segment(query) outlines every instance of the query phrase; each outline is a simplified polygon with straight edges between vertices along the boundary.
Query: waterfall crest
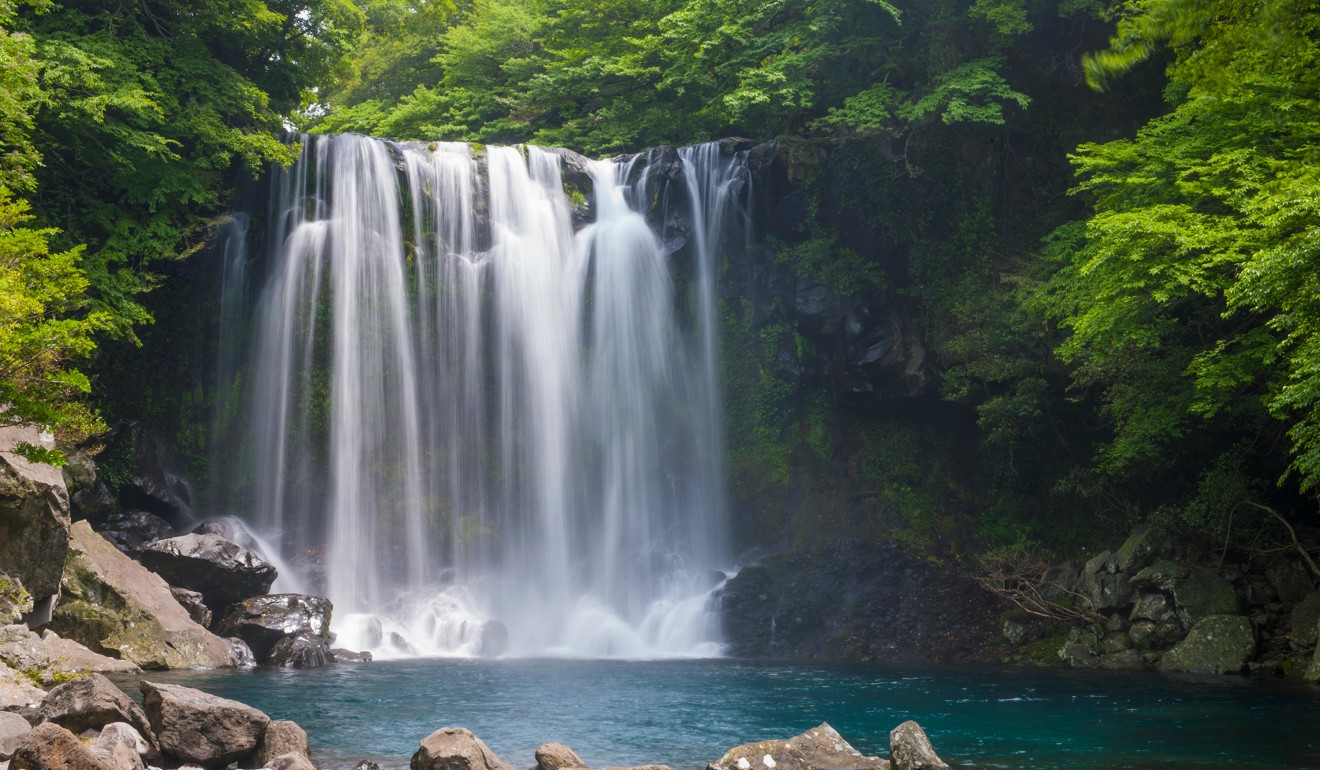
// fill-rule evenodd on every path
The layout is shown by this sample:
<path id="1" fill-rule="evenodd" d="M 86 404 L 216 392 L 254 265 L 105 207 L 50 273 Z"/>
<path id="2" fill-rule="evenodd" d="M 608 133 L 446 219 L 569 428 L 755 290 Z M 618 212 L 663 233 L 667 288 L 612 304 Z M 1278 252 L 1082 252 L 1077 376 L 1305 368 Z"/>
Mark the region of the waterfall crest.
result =
<path id="1" fill-rule="evenodd" d="M 531 146 L 475 148 L 459 143 L 405 144 L 343 134 L 304 138 L 301 160 L 273 180 L 265 256 L 254 260 L 243 248 L 226 249 L 220 393 L 227 394 L 216 420 L 227 484 L 213 507 L 227 514 L 242 508 L 310 584 L 334 601 L 337 644 L 382 656 L 503 654 L 644 657 L 718 654 L 720 629 L 709 598 L 727 563 L 716 348 L 717 250 L 739 221 L 747 188 L 745 159 L 714 144 L 680 150 L 664 172 L 651 154 L 597 162 Z"/>

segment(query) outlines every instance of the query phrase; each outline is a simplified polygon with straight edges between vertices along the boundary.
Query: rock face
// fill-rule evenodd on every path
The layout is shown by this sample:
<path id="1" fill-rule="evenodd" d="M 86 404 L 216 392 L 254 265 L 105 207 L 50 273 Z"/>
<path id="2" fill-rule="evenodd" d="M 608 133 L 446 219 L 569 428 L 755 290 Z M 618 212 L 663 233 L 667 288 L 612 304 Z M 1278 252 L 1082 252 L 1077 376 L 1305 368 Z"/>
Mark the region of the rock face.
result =
<path id="1" fill-rule="evenodd" d="M 112 541 L 120 550 L 133 558 L 139 558 L 143 547 L 153 542 L 173 536 L 174 528 L 162 518 L 147 511 L 114 511 L 103 517 L 92 519 L 95 530 Z"/>
<path id="2" fill-rule="evenodd" d="M 464 728 L 440 728 L 422 740 L 419 749 L 413 756 L 410 764 L 411 770 L 513 770 L 512 766 L 508 765 L 470 731 Z"/>
<path id="3" fill-rule="evenodd" d="M 0 428 L 0 563 L 9 574 L 18 579 L 34 600 L 36 614 L 48 612 L 60 587 L 60 578 L 69 542 L 69 500 L 62 473 L 53 466 L 30 462 L 10 451 L 19 444 L 48 445 L 34 428 L 14 426 Z"/>
<path id="4" fill-rule="evenodd" d="M 88 672 L 107 673 L 133 673 L 139 671 L 138 666 L 131 661 L 117 659 L 94 652 L 78 642 L 60 637 L 48 629 L 41 634 L 42 641 L 50 655 L 52 669 L 56 674 L 74 675 Z"/>
<path id="5" fill-rule="evenodd" d="M 107 724 L 121 722 L 131 725 L 141 732 L 150 734 L 150 726 L 144 711 L 121 690 L 106 678 L 98 674 L 89 674 L 72 680 L 51 690 L 40 707 L 39 714 L 44 721 L 57 724 L 75 733 L 90 729 L 99 729 Z"/>
<path id="6" fill-rule="evenodd" d="M 894 770 L 949 770 L 949 766 L 937 755 L 923 729 L 914 721 L 909 720 L 894 728 L 890 734 L 890 752 Z"/>
<path id="7" fill-rule="evenodd" d="M 193 620 L 203 627 L 210 627 L 213 621 L 213 613 L 206 605 L 201 593 L 189 589 L 171 586 L 171 593 Z"/>
<path id="8" fill-rule="evenodd" d="M 330 625 L 333 606 L 328 599 L 294 594 L 275 594 L 247 599 L 238 604 L 216 627 L 220 634 L 239 637 L 247 642 L 258 662 L 291 667 L 310 667 L 322 665 L 329 659 Z"/>
<path id="9" fill-rule="evenodd" d="M 11 625 L 0 628 L 0 661 L 15 670 L 40 676 L 44 679 L 49 674 L 50 662 L 49 652 L 38 636 L 23 625 Z"/>
<path id="10" fill-rule="evenodd" d="M 832 546 L 808 560 L 779 557 L 743 569 L 719 591 L 723 629 L 731 656 L 826 659 L 866 658 L 877 661 L 963 662 L 977 659 L 985 642 L 998 630 L 998 607 L 993 597 L 968 578 L 925 560 L 910 557 L 897 545 L 870 546 L 852 543 Z"/>
<path id="11" fill-rule="evenodd" d="M 143 693 L 146 715 L 164 753 L 204 767 L 221 767 L 252 753 L 261 741 L 270 719 L 263 712 L 241 703 L 211 695 L 191 688 L 142 681 L 140 687 Z"/>
<path id="12" fill-rule="evenodd" d="M 199 667 L 220 667 L 232 665 L 228 643 L 195 623 L 174 597 L 165 581 L 125 555 L 93 531 L 86 521 L 73 525 L 70 553 L 63 581 L 64 594 L 56 610 L 51 626 L 61 636 L 74 640 L 100 653 L 130 661 L 144 669 Z"/>
<path id="13" fill-rule="evenodd" d="M 141 558 L 144 565 L 164 578 L 169 584 L 201 593 L 208 608 L 217 616 L 225 616 L 230 606 L 251 597 L 266 594 L 276 578 L 276 569 L 251 551 L 219 536 L 210 534 L 190 534 L 155 542 L 144 548 Z"/>
<path id="14" fill-rule="evenodd" d="M 105 449 L 97 456 L 98 466 L 115 468 L 114 492 L 121 507 L 126 510 L 143 510 L 156 514 L 180 528 L 192 518 L 188 502 L 181 486 L 160 464 L 156 442 L 144 427 L 134 422 L 125 422 L 117 426 Z"/>
<path id="15" fill-rule="evenodd" d="M 1198 673 L 1237 673 L 1243 669 L 1256 648 L 1255 635 L 1249 620 L 1238 616 L 1217 615 L 1206 618 L 1194 626 L 1185 639 L 1164 655 L 1160 661 L 1160 670 Z"/>
<path id="16" fill-rule="evenodd" d="M 824 724 L 788 740 L 771 740 L 742 745 L 729 750 L 718 760 L 709 764 L 706 770 L 890 770 L 890 761 L 881 758 L 864 756 L 850 745 L 828 724 Z"/>
<path id="17" fill-rule="evenodd" d="M 70 731 L 53 723 L 46 722 L 33 729 L 15 751 L 10 764 L 10 770 L 116 770 L 89 749 Z"/>
<path id="18" fill-rule="evenodd" d="M 1296 604 L 1291 615 L 1291 643 L 1298 649 L 1306 649 L 1316 645 L 1318 640 L 1317 631 L 1317 626 L 1320 622 L 1320 591 L 1315 591 L 1308 595 Z"/>
<path id="19" fill-rule="evenodd" d="M 563 770 L 586 769 L 587 765 L 571 748 L 559 743 L 552 742 L 544 744 L 536 749 L 535 754 L 537 762 L 536 770 Z"/>

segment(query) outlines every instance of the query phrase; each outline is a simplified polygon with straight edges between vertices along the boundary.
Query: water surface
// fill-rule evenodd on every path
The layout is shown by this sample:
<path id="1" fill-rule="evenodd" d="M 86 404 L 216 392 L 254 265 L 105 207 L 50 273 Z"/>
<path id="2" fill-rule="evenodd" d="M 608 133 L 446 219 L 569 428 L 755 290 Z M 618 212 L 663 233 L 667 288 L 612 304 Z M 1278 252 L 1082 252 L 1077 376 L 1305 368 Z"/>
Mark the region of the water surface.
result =
<path id="1" fill-rule="evenodd" d="M 916 719 L 928 731 L 938 752 L 953 766 L 1049 770 L 1085 768 L 1274 769 L 1320 767 L 1320 689 L 1299 683 L 1236 678 L 1053 671 L 783 664 L 721 660 L 634 662 L 607 661 L 427 659 L 338 666 L 302 671 L 261 669 L 239 672 L 159 672 L 145 678 L 189 685 L 254 705 L 275 718 L 293 719 L 308 731 L 317 765 L 333 770 L 369 757 L 385 768 L 405 768 L 421 737 L 442 726 L 467 726 L 516 768 L 533 767 L 536 746 L 554 740 L 573 747 L 592 767 L 665 763 L 678 770 L 704 767 L 730 747 L 750 741 L 790 737 L 826 721 L 864 753 L 887 756 L 888 730 L 905 720 Z M 121 681 L 135 691 L 136 681 Z"/>

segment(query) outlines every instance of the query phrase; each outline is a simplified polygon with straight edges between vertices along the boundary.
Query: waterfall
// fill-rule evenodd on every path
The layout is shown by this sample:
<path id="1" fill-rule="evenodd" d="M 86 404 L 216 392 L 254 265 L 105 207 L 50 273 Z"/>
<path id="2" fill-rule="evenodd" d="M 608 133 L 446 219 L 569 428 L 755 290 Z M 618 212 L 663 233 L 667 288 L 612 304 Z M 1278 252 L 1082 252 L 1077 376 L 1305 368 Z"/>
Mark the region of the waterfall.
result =
<path id="1" fill-rule="evenodd" d="M 720 628 L 709 596 L 727 562 L 716 355 L 718 250 L 736 227 L 747 188 L 745 159 L 714 144 L 682 149 L 661 171 L 652 154 L 599 162 L 531 146 L 481 148 L 459 143 L 403 144 L 346 135 L 303 138 L 301 160 L 274 175 L 264 258 L 227 257 L 221 351 L 234 351 L 233 335 L 248 335 L 246 360 L 220 365 L 225 408 L 219 415 L 225 514 L 241 507 L 300 577 L 333 600 L 337 644 L 382 656 L 499 654 L 645 657 L 717 654 Z M 233 322 L 235 282 L 247 287 L 250 323 Z M 673 230 L 676 210 L 684 232 L 657 233 L 650 223 Z"/>

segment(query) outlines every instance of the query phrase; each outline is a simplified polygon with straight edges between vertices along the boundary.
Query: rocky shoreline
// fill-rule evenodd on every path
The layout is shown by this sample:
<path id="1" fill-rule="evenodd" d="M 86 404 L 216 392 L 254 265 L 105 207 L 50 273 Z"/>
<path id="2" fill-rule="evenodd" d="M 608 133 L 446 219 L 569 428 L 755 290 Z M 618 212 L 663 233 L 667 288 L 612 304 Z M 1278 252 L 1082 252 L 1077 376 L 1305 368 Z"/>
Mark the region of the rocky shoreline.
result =
<path id="1" fill-rule="evenodd" d="M 216 770 L 232 767 L 242 770 L 317 770 L 307 733 L 293 721 L 275 719 L 248 705 L 183 686 L 141 681 L 141 706 L 103 675 L 86 673 L 52 689 L 43 699 L 18 712 L 0 711 L 0 770 Z M 788 740 L 769 740 L 737 746 L 706 766 L 712 770 L 948 770 L 918 723 L 909 720 L 890 731 L 890 759 L 864 756 L 826 723 Z M 460 727 L 443 727 L 422 738 L 410 762 L 410 770 L 515 770 L 469 730 Z M 536 770 L 591 770 L 571 748 L 558 743 L 545 743 L 536 750 Z M 610 767 L 602 770 L 670 770 L 659 764 L 628 768 Z M 378 763 L 362 759 L 352 770 L 379 770 Z"/>

